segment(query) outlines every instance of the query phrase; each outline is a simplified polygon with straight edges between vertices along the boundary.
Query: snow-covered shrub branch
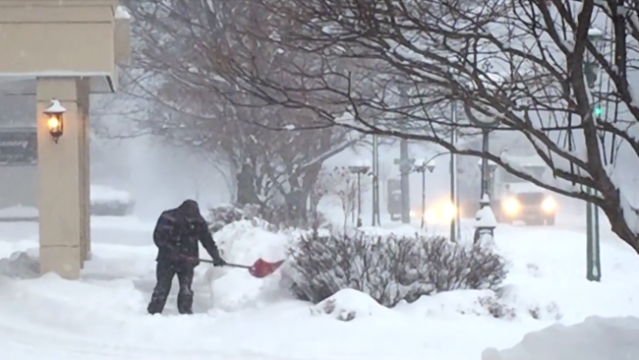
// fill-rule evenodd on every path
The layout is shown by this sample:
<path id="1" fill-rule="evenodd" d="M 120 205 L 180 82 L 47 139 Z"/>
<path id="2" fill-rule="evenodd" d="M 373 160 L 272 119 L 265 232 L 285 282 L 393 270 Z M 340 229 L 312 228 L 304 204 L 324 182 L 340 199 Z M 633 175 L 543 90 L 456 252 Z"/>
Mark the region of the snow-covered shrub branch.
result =
<path id="1" fill-rule="evenodd" d="M 370 182 L 369 177 L 365 174 L 361 175 L 359 187 L 357 180 L 357 175 L 350 172 L 347 167 L 333 167 L 335 168 L 322 170 L 313 192 L 314 197 L 318 203 L 322 198 L 333 198 L 339 205 L 343 212 L 343 223 L 345 227 L 349 216 L 354 216 L 357 210 L 358 192 L 366 193 L 370 186 Z"/>
<path id="2" fill-rule="evenodd" d="M 354 236 L 336 235 L 321 237 L 314 235 L 303 236 L 289 251 L 289 261 L 284 273 L 284 281 L 298 298 L 318 303 L 342 289 L 351 288 L 368 294 L 382 305 L 393 306 L 402 300 L 412 302 L 425 295 L 458 289 L 496 289 L 505 278 L 507 273 L 505 260 L 491 248 L 467 244 L 453 243 L 442 237 L 400 237 L 392 235 L 388 237 L 377 237 L 364 234 L 358 234 Z"/>

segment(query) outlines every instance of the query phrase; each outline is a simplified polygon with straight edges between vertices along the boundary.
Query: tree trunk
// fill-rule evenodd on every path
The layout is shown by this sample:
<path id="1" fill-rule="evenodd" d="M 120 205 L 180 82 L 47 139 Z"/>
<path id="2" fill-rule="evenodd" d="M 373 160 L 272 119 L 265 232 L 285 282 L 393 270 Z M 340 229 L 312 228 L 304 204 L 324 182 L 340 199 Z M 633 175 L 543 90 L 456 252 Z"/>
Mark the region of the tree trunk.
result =
<path id="1" fill-rule="evenodd" d="M 630 246 L 639 254 L 639 237 L 629 225 L 627 219 L 624 215 L 624 210 L 618 204 L 622 203 L 618 190 L 615 190 L 614 197 L 612 192 L 609 195 L 609 200 L 603 204 L 602 209 L 608 218 L 611 225 L 611 229 L 616 235 Z M 634 214 L 627 217 L 630 218 L 634 217 Z M 632 211 L 631 209 L 627 209 L 628 211 Z"/>
<path id="2" fill-rule="evenodd" d="M 255 172 L 253 168 L 250 164 L 243 164 L 241 167 L 241 171 L 237 173 L 236 177 L 237 181 L 237 204 L 242 207 L 248 204 L 262 204 L 257 194 L 255 186 L 256 180 L 256 176 Z"/>

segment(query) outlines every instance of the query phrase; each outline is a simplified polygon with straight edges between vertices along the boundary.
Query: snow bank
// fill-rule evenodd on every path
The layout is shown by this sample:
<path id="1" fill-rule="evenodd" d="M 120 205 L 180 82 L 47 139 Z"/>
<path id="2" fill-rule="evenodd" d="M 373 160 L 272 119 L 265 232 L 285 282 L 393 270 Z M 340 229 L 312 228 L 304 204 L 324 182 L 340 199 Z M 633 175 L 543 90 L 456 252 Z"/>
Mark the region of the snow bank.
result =
<path id="1" fill-rule="evenodd" d="M 445 318 L 452 319 L 471 316 L 492 318 L 504 320 L 539 320 L 556 321 L 562 318 L 561 310 L 557 304 L 551 301 L 539 301 L 535 299 L 517 295 L 517 289 L 507 286 L 496 292 L 489 290 L 458 290 L 422 297 L 417 301 L 411 304 L 401 303 L 395 308 L 406 315 L 432 318 Z"/>
<path id="2" fill-rule="evenodd" d="M 34 256 L 33 252 L 27 252 L 22 251 L 18 252 L 15 252 L 8 257 L 0 259 L 0 275 L 2 275 L 13 278 L 19 278 L 26 279 L 40 277 L 40 271 L 38 256 Z"/>
<path id="3" fill-rule="evenodd" d="M 34 327 L 48 326 L 54 328 L 63 324 L 65 330 L 82 336 L 94 336 L 105 337 L 112 336 L 113 328 L 109 327 L 96 326 L 96 324 L 104 324 L 125 323 L 127 314 L 136 313 L 143 314 L 145 309 L 146 296 L 135 290 L 132 281 L 121 280 L 111 286 L 95 285 L 83 282 L 64 280 L 53 274 L 47 274 L 39 278 L 30 280 L 10 281 L 0 278 L 0 302 L 2 306 L 2 317 L 4 323 L 23 323 L 22 328 L 28 328 L 32 322 Z"/>
<path id="4" fill-rule="evenodd" d="M 0 209 L 0 218 L 9 219 L 23 218 L 25 219 L 34 218 L 38 218 L 38 209 L 33 207 L 18 206 L 9 207 Z"/>
<path id="5" fill-rule="evenodd" d="M 514 232 L 518 227 L 509 228 L 501 226 L 496 229 L 495 239 L 500 250 L 511 262 L 512 266 L 504 285 L 509 285 L 503 296 L 505 300 L 520 309 L 529 308 L 533 309 L 559 308 L 544 315 L 542 310 L 541 317 L 555 318 L 553 312 L 559 312 L 562 320 L 568 324 L 580 323 L 590 315 L 612 317 L 638 314 L 636 302 L 639 298 L 639 282 L 632 274 L 639 272 L 639 257 L 630 247 L 616 239 L 601 238 L 602 282 L 586 281 L 586 252 L 585 233 L 578 231 L 569 231 L 556 228 L 544 228 L 533 231 Z"/>
<path id="6" fill-rule="evenodd" d="M 349 321 L 360 318 L 373 316 L 378 317 L 395 317 L 399 315 L 396 312 L 381 305 L 368 295 L 360 291 L 352 289 L 343 289 L 316 305 L 311 307 L 311 314 L 315 316 L 322 315 L 328 315 L 338 320 L 345 321 Z"/>
<path id="7" fill-rule="evenodd" d="M 227 225 L 214 235 L 222 256 L 227 262 L 236 264 L 251 265 L 260 258 L 266 261 L 273 262 L 285 258 L 287 246 L 291 243 L 291 238 L 285 234 L 269 232 L 265 229 L 266 225 L 258 221 L 243 220 Z M 214 268 L 210 265 L 205 276 L 211 284 L 211 307 L 228 311 L 234 311 L 249 307 L 258 307 L 269 301 L 272 297 L 277 295 L 278 284 L 280 279 L 279 272 L 262 279 L 252 277 L 247 270 L 227 267 L 221 268 Z M 201 249 L 202 253 L 206 254 L 205 250 Z"/>
<path id="8" fill-rule="evenodd" d="M 494 348 L 486 349 L 482 354 L 482 360 L 602 360 L 606 359 L 623 360 L 635 360 L 639 354 L 639 318 L 635 317 L 611 318 L 589 317 L 584 322 L 568 327 L 559 324 L 551 326 L 545 329 L 527 334 L 521 342 L 511 348 L 499 351 Z"/>

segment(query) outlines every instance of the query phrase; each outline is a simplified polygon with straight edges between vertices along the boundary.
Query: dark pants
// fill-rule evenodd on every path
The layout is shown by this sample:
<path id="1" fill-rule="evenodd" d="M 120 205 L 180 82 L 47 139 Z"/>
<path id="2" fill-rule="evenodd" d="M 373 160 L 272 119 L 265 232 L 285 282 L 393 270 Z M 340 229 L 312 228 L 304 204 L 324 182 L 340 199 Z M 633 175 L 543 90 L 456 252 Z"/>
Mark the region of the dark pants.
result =
<path id="1" fill-rule="evenodd" d="M 173 278 L 177 274 L 180 289 L 179 290 L 177 301 L 178 310 L 180 314 L 192 314 L 193 294 L 192 285 L 194 274 L 194 266 L 189 264 L 178 263 L 162 261 L 157 261 L 156 274 L 157 282 L 153 292 L 152 297 L 147 309 L 150 314 L 162 313 L 165 304 L 170 292 Z"/>

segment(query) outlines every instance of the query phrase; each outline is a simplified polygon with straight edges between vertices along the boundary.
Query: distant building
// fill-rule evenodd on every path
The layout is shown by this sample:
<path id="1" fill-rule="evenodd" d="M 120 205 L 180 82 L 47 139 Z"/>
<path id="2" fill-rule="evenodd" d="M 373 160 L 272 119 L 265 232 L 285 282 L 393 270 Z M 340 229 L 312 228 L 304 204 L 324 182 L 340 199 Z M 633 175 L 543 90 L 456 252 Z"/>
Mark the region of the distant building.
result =
<path id="1" fill-rule="evenodd" d="M 0 210 L 19 206 L 37 209 L 38 189 L 37 164 L 37 141 L 34 135 L 36 123 L 35 90 L 35 80 L 5 78 L 0 81 Z"/>

